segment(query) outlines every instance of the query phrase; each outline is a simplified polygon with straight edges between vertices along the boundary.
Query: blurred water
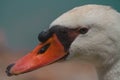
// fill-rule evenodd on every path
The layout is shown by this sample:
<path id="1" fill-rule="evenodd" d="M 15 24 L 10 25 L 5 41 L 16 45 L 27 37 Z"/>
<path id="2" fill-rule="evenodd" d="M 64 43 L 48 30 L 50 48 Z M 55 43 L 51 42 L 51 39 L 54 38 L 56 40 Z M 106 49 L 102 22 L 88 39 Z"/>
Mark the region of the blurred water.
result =
<path id="1" fill-rule="evenodd" d="M 104 4 L 109 5 L 113 7 L 119 11 L 120 11 L 120 7 L 119 3 L 120 1 L 118 0 L 105 0 L 107 1 L 101 0 L 73 0 L 70 1 L 66 0 L 60 0 L 58 1 L 54 0 L 50 1 L 46 0 L 11 0 L 0 0 L 0 29 L 3 29 L 5 31 L 7 39 L 9 46 L 10 47 L 14 49 L 22 49 L 26 48 L 31 49 L 38 43 L 37 37 L 39 33 L 40 32 L 44 29 L 49 27 L 49 24 L 57 17 L 63 13 L 73 8 L 73 7 L 80 6 L 80 5 L 92 3 L 97 4 Z"/>

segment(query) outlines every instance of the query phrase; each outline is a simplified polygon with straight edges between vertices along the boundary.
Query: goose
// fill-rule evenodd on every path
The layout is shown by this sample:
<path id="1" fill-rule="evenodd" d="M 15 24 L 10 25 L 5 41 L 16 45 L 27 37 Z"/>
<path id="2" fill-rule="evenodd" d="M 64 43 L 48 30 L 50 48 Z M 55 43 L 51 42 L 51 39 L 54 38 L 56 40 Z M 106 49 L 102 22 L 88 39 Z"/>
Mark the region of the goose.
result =
<path id="1" fill-rule="evenodd" d="M 99 80 L 120 80 L 120 13 L 113 9 L 109 6 L 104 5 L 88 4 L 89 5 L 85 5 L 78 7 L 76 7 L 63 14 L 51 23 L 49 28 L 43 31 L 39 34 L 38 38 L 40 42 L 35 48 L 34 50 L 33 50 L 25 56 L 14 63 L 9 65 L 6 70 L 6 72 L 8 76 L 22 74 L 39 68 L 55 62 L 61 60 L 66 61 L 74 59 L 76 59 L 85 63 L 88 63 L 94 66 L 97 72 L 97 73 Z"/>

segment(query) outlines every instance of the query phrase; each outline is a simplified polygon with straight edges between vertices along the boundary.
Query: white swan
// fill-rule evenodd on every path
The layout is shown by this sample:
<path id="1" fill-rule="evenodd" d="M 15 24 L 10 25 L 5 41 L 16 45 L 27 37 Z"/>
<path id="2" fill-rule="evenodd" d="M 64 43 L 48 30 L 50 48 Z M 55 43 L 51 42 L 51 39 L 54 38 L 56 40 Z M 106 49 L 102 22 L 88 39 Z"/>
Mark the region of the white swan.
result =
<path id="1" fill-rule="evenodd" d="M 39 36 L 39 40 L 44 43 L 42 48 L 38 46 L 35 49 L 31 54 L 36 53 L 37 49 L 41 49 L 40 51 L 42 51 L 40 53 L 48 54 L 46 53 L 48 52 L 44 53 L 48 49 L 53 49 L 48 47 L 52 44 L 47 44 L 50 43 L 54 44 L 55 48 L 54 51 L 56 54 L 58 50 L 60 55 L 60 56 L 55 54 L 57 57 L 53 59 L 51 59 L 47 62 L 44 63 L 44 61 L 42 62 L 45 64 L 39 63 L 43 65 L 40 65 L 38 63 L 37 67 L 33 67 L 33 65 L 32 68 L 26 69 L 26 66 L 25 66 L 23 70 L 20 71 L 20 68 L 16 68 L 18 67 L 24 63 L 25 64 L 24 60 L 26 57 L 23 58 L 17 61 L 19 62 L 14 65 L 16 66 L 10 66 L 7 68 L 7 72 L 9 75 L 18 74 L 29 71 L 48 64 L 53 62 L 65 56 L 66 54 L 66 57 L 68 60 L 73 58 L 77 58 L 82 61 L 85 62 L 89 63 L 95 66 L 100 80 L 120 80 L 120 13 L 119 13 L 110 7 L 109 6 L 97 5 L 84 5 L 86 6 L 77 7 L 65 13 L 59 17 L 54 21 L 51 24 L 49 30 L 42 32 Z M 31 63 L 29 59 L 27 62 L 27 66 L 28 64 L 28 62 Z M 52 35 L 52 37 L 54 38 L 50 39 Z M 31 66 L 29 65 L 27 68 Z M 59 49 L 57 47 L 58 45 Z M 57 39 L 56 37 L 57 35 Z M 53 43 L 52 41 L 53 39 Z"/>
<path id="2" fill-rule="evenodd" d="M 84 5 L 86 6 L 78 7 L 77 7 L 65 13 L 54 21 L 53 22 L 51 25 L 51 27 L 55 25 L 58 25 L 63 26 L 69 28 L 80 28 L 85 27 L 90 28 L 88 32 L 85 34 L 79 34 L 75 40 L 72 43 L 69 50 L 70 50 L 70 56 L 72 57 L 77 54 L 78 56 L 79 54 L 79 59 L 92 62 L 99 68 L 98 71 L 99 72 L 102 74 L 106 74 L 107 75 L 107 79 L 104 80 L 120 80 L 120 42 L 120 13 L 117 12 L 110 7 L 109 6 L 93 5 Z"/>

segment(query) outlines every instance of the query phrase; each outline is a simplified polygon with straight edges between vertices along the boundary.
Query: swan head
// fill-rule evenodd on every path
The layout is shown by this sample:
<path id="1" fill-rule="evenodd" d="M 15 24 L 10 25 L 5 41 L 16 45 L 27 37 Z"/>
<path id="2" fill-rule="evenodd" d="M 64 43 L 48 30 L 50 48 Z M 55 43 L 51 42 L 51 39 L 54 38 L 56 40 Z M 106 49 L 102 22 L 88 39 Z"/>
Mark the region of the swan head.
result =
<path id="1" fill-rule="evenodd" d="M 108 65 L 113 63 L 114 59 L 117 59 L 117 56 L 120 56 L 119 52 L 120 50 L 120 14 L 109 6 L 97 5 L 84 5 L 86 6 L 78 7 L 77 7 L 65 13 L 59 17 L 54 21 L 51 23 L 50 28 L 55 27 L 53 26 L 71 29 L 75 29 L 73 30 L 76 31 L 77 35 L 71 43 L 69 47 L 69 51 L 70 53 L 68 57 L 70 59 L 73 57 L 78 56 L 79 59 L 87 60 L 88 59 L 99 60 L 103 64 Z M 77 32 L 78 30 L 78 34 Z M 72 33 L 71 34 L 72 36 Z"/>
<path id="2" fill-rule="evenodd" d="M 69 60 L 70 59 L 74 58 L 78 58 L 81 60 L 86 61 L 90 61 L 94 63 L 99 63 L 103 66 L 110 65 L 112 65 L 114 61 L 116 61 L 120 55 L 119 53 L 120 51 L 120 14 L 116 11 L 112 9 L 112 8 L 108 6 L 98 5 L 84 5 L 86 6 L 77 7 L 63 14 L 51 23 L 49 29 L 46 30 L 40 33 L 40 34 L 38 37 L 39 41 L 43 42 L 35 48 L 31 53 L 19 60 L 13 65 L 8 66 L 7 71 L 8 75 L 14 75 L 23 73 L 28 72 L 30 71 L 54 62 L 64 57 L 65 58 Z M 45 54 L 41 54 L 38 56 L 39 51 Z M 50 55 L 49 53 L 50 51 Z"/>

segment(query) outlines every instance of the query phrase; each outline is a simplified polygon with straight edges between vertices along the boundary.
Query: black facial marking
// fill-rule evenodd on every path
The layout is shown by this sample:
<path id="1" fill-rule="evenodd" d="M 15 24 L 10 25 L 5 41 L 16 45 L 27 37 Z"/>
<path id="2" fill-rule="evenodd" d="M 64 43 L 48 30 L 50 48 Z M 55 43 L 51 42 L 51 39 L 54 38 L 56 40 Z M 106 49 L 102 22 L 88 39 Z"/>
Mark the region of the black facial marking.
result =
<path id="1" fill-rule="evenodd" d="M 49 43 L 45 45 L 39 50 L 38 54 L 42 54 L 46 52 L 45 51 L 49 48 L 50 44 L 51 43 Z"/>
<path id="2" fill-rule="evenodd" d="M 80 35 L 80 32 L 76 29 L 71 29 L 64 26 L 56 25 L 54 26 L 53 26 L 49 29 L 41 32 L 38 37 L 39 41 L 44 42 L 48 40 L 53 34 L 56 34 L 58 38 L 64 47 L 65 51 L 69 51 L 68 50 L 72 42 L 76 37 L 79 33 Z M 44 47 L 37 53 L 39 54 L 40 53 L 44 53 L 45 49 L 44 51 L 45 48 Z M 83 31 L 84 33 L 84 30 Z"/>
<path id="3" fill-rule="evenodd" d="M 48 40 L 52 35 L 52 32 L 51 34 L 49 30 L 45 30 L 43 31 L 38 35 L 38 39 L 40 42 L 44 42 Z"/>
<path id="4" fill-rule="evenodd" d="M 66 52 L 68 50 L 73 40 L 75 39 L 76 35 L 74 33 L 76 32 L 72 29 L 70 29 L 66 27 L 61 27 L 63 26 L 55 25 L 57 26 L 53 26 L 52 29 L 51 27 L 49 31 L 52 33 L 55 33 L 60 41 L 63 45 Z M 75 36 L 75 37 L 74 38 L 74 36 Z"/>

